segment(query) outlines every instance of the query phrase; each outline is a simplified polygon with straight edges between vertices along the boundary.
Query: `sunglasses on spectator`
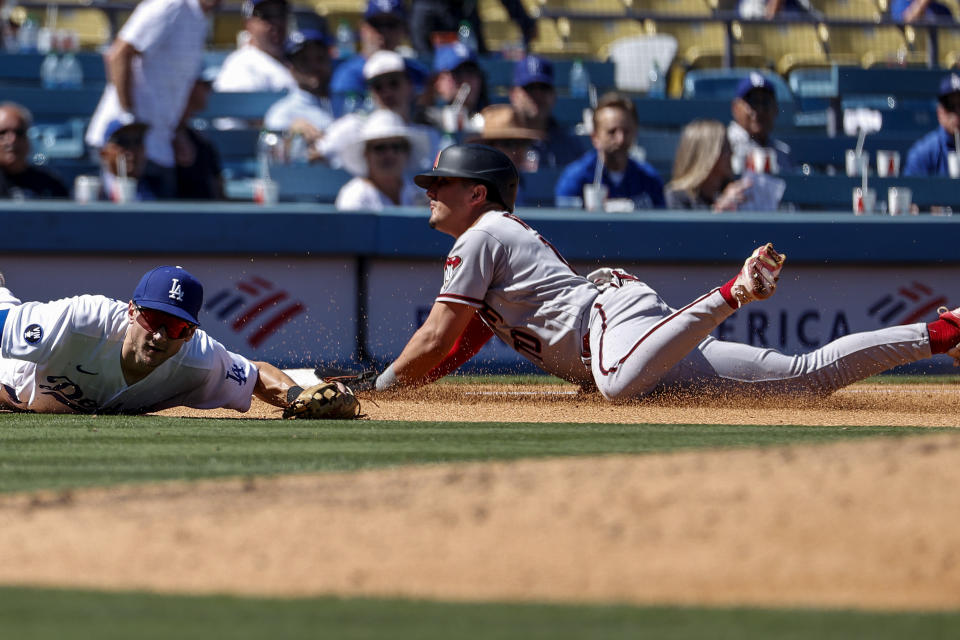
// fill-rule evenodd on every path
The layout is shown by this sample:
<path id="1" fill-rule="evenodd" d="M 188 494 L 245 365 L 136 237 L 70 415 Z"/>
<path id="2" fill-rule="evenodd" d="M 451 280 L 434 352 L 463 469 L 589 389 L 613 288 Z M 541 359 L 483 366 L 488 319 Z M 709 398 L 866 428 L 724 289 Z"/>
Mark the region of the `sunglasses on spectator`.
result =
<path id="1" fill-rule="evenodd" d="M 13 128 L 4 129 L 0 130 L 0 137 L 6 136 L 13 133 L 15 137 L 25 137 L 27 134 L 27 128 L 23 127 Z"/>
<path id="2" fill-rule="evenodd" d="M 410 145 L 406 142 L 386 142 L 382 143 L 378 143 L 370 144 L 366 147 L 371 151 L 378 153 L 383 153 L 388 151 L 392 151 L 396 153 L 408 153 L 410 150 Z"/>
<path id="3" fill-rule="evenodd" d="M 158 332 L 162 327 L 165 331 L 166 335 L 169 339 L 179 340 L 193 335 L 197 325 L 191 323 L 166 313 L 159 311 L 136 306 L 138 313 L 136 319 L 139 325 L 149 332 L 154 333 Z"/>
<path id="4" fill-rule="evenodd" d="M 370 85 L 372 90 L 378 92 L 384 89 L 396 89 L 401 86 L 401 82 L 400 78 L 395 77 L 393 78 L 384 78 L 371 81 Z"/>

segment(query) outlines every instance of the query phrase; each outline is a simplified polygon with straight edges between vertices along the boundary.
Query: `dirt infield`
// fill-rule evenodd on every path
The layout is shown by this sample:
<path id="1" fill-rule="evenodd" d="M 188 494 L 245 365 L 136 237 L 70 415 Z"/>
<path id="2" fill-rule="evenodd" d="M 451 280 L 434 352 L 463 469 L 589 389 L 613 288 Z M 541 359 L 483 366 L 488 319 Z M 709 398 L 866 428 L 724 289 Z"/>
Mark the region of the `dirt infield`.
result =
<path id="1" fill-rule="evenodd" d="M 373 471 L 77 491 L 67 494 L 0 496 L 0 583 L 281 595 L 394 595 L 426 598 L 932 609 L 960 608 L 960 434 L 936 434 L 922 437 L 867 440 L 820 446 L 430 466 Z M 664 399 L 626 406 L 611 406 L 596 398 L 570 395 L 564 387 L 543 388 L 547 395 L 513 394 L 533 388 L 447 386 L 363 403 L 372 419 L 873 425 L 958 425 L 960 388 L 951 386 L 883 387 L 859 385 L 820 402 L 770 401 L 746 410 L 740 401 Z M 248 416 L 272 417 L 273 410 L 258 404 Z"/>

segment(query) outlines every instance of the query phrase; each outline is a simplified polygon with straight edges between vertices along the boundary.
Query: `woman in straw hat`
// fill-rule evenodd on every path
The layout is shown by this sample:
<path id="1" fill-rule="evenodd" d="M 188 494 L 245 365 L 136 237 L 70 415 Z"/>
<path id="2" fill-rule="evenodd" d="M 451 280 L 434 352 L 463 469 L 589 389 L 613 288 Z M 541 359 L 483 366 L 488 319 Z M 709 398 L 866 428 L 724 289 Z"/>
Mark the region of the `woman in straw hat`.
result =
<path id="1" fill-rule="evenodd" d="M 372 112 L 365 122 L 357 139 L 345 147 L 341 155 L 344 167 L 355 176 L 340 189 L 335 204 L 339 210 L 355 210 L 376 211 L 391 206 L 418 206 L 426 203 L 423 191 L 415 187 L 406 175 L 408 171 L 417 169 L 413 159 L 426 152 L 430 142 L 421 133 L 408 127 L 400 116 L 390 110 L 383 109 Z"/>

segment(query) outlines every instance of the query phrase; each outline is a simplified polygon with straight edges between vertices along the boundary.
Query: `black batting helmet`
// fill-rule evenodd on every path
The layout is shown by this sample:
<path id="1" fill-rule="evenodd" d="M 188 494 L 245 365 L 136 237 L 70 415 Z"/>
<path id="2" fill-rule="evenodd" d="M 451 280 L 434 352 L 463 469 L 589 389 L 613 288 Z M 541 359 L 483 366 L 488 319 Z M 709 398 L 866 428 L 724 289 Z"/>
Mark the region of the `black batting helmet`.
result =
<path id="1" fill-rule="evenodd" d="M 519 181 L 519 175 L 511 160 L 501 151 L 484 145 L 474 144 L 458 144 L 446 148 L 439 154 L 432 170 L 415 176 L 414 181 L 420 187 L 428 189 L 437 177 L 451 177 L 471 179 L 482 183 L 488 187 L 488 199 L 499 203 L 505 207 L 507 211 L 513 212 Z"/>

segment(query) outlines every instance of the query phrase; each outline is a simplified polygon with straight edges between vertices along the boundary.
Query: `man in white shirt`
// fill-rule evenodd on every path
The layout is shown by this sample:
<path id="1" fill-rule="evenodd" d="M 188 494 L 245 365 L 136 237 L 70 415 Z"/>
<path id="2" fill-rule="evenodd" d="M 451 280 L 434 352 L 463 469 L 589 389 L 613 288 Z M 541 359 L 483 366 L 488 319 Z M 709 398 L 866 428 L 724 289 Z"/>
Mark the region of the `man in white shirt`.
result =
<path id="1" fill-rule="evenodd" d="M 175 164 L 172 141 L 202 60 L 208 26 L 206 16 L 218 6 L 220 0 L 143 0 L 132 13 L 105 56 L 109 82 L 92 118 L 85 138 L 88 145 L 95 148 L 103 147 L 107 124 L 116 120 L 126 123 L 137 121 L 148 124 L 149 128 L 145 142 L 148 162 L 145 174 L 159 197 L 175 197 L 176 189 Z"/>
<path id="2" fill-rule="evenodd" d="M 198 328 L 203 299 L 202 283 L 181 267 L 160 266 L 144 274 L 128 303 L 96 295 L 85 295 L 49 302 L 19 302 L 0 277 L 0 408 L 43 413 L 144 413 L 177 406 L 205 409 L 222 407 L 247 412 L 253 396 L 277 407 L 287 408 L 303 390 L 289 376 L 267 362 L 255 362 L 232 352 Z"/>
<path id="3" fill-rule="evenodd" d="M 298 86 L 270 107 L 264 118 L 264 126 L 268 130 L 302 135 L 311 151 L 334 119 L 331 103 L 328 95 L 331 70 L 330 39 L 324 32 L 313 29 L 304 29 L 291 33 L 286 46 L 286 53 Z"/>
<path id="4" fill-rule="evenodd" d="M 298 85 L 291 72 L 284 55 L 289 9 L 286 0 L 244 0 L 242 11 L 245 18 L 245 29 L 249 35 L 249 42 L 227 56 L 214 83 L 214 90 L 220 92 L 263 92 L 293 90 Z"/>

